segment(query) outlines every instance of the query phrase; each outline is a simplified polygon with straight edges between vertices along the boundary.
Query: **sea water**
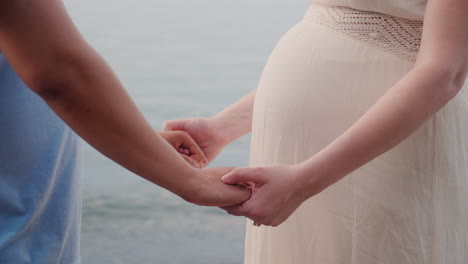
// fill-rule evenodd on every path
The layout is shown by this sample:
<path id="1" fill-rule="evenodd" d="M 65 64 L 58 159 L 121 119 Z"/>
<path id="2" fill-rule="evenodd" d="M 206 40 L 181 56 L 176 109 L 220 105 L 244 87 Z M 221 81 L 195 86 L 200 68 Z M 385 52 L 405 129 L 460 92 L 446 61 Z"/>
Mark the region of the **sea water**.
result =
<path id="1" fill-rule="evenodd" d="M 275 44 L 287 30 L 300 20 L 307 6 L 306 0 L 141 0 L 65 0 L 65 4 L 78 27 L 85 37 L 110 64 L 140 109 L 155 129 L 161 129 L 163 121 L 184 117 L 211 116 L 255 89 L 266 61 Z M 85 150 L 84 175 L 84 195 L 81 252 L 83 264 L 123 263 L 200 264 L 240 264 L 243 259 L 245 221 L 244 217 L 234 217 L 217 208 L 198 207 L 187 203 L 173 194 L 146 181 L 123 169 L 87 146 Z M 248 166 L 249 134 L 232 144 L 213 162 L 211 166 Z"/>

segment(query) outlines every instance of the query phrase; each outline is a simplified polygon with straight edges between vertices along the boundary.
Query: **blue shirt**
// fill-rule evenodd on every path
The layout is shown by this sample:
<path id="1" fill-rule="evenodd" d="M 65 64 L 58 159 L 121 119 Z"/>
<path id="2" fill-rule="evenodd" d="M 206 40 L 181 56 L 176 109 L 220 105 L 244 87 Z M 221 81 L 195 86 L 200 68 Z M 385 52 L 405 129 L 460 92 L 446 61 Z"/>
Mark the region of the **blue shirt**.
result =
<path id="1" fill-rule="evenodd" d="M 80 263 L 79 250 L 79 237 L 81 217 L 81 141 L 73 131 L 61 121 L 49 107 L 21 81 L 4 56 L 0 52 L 0 263 L 12 263 L 17 264 L 30 263 L 39 264 L 52 263 L 75 264 Z"/>

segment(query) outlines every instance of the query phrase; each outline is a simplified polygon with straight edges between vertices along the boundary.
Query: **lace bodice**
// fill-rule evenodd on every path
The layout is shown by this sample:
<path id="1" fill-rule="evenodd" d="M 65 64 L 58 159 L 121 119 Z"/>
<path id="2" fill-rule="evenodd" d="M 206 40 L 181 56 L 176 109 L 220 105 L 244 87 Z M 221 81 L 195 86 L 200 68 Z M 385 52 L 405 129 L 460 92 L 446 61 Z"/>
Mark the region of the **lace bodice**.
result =
<path id="1" fill-rule="evenodd" d="M 313 3 L 317 3 L 325 5 L 340 6 L 348 7 L 364 11 L 371 11 L 413 20 L 423 20 L 424 13 L 427 0 L 309 0 Z"/>

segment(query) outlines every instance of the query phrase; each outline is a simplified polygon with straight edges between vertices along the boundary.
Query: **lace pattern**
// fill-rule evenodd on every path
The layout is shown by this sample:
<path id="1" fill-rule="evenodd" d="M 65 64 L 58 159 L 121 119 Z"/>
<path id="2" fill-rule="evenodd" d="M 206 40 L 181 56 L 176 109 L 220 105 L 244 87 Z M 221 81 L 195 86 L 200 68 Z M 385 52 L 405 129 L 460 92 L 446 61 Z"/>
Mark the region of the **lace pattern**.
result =
<path id="1" fill-rule="evenodd" d="M 368 43 L 406 60 L 415 61 L 419 50 L 421 39 L 423 22 L 418 20 L 411 20 L 373 12 L 361 11 L 346 7 L 331 6 L 313 5 L 309 10 L 306 16 L 306 19 L 342 33 L 346 35 Z"/>

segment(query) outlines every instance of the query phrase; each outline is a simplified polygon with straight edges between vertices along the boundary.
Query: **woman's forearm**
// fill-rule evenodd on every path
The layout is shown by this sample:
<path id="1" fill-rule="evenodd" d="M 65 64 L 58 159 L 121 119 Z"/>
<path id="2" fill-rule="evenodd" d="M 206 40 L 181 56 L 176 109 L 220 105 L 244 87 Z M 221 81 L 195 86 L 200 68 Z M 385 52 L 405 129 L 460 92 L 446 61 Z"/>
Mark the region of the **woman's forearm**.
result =
<path id="1" fill-rule="evenodd" d="M 436 67 L 420 66 L 415 68 L 405 76 L 380 99 L 366 114 L 344 133 L 324 149 L 301 165 L 303 172 L 305 184 L 306 196 L 310 197 L 316 193 L 317 184 L 324 188 L 332 184 L 373 159 L 394 147 L 406 138 L 448 102 L 459 90 L 461 85 L 448 75 Z"/>
<path id="2" fill-rule="evenodd" d="M 337 181 L 346 175 L 394 147 L 406 138 L 454 97 L 464 85 L 468 70 L 468 53 L 466 48 L 468 44 L 468 22 L 466 15 L 468 8 L 468 2 L 461 0 L 451 0 L 443 1 L 429 0 L 426 7 L 421 45 L 415 67 L 407 74 L 393 87 L 358 121 L 349 129 L 323 150 L 300 166 L 305 167 L 305 181 L 309 183 L 315 182 L 323 188 Z M 309 190 L 314 189 L 311 184 Z M 324 177 L 317 175 L 323 173 Z"/>
<path id="3" fill-rule="evenodd" d="M 252 120 L 253 108 L 256 92 L 255 90 L 237 102 L 211 118 L 215 123 L 218 129 L 220 137 L 222 138 L 225 144 L 227 144 L 250 132 L 252 128 Z"/>

